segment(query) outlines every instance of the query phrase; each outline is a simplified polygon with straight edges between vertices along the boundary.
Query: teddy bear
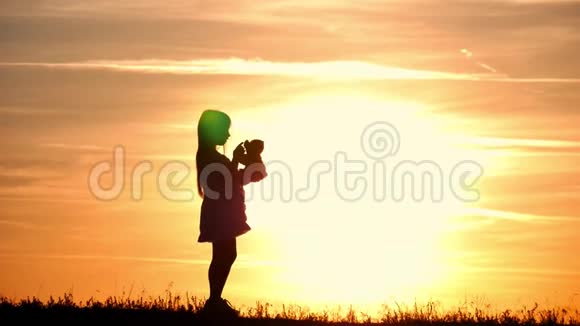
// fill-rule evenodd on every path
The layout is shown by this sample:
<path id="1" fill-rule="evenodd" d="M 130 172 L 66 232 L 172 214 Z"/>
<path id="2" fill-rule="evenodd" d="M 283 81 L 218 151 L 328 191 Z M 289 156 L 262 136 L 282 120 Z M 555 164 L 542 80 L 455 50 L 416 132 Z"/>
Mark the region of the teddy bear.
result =
<path id="1" fill-rule="evenodd" d="M 245 149 L 245 153 L 240 161 L 240 163 L 246 166 L 246 172 L 251 174 L 249 177 L 252 182 L 260 181 L 267 176 L 267 173 L 260 154 L 264 151 L 264 141 L 259 139 L 254 139 L 250 141 L 245 140 L 243 146 Z"/>

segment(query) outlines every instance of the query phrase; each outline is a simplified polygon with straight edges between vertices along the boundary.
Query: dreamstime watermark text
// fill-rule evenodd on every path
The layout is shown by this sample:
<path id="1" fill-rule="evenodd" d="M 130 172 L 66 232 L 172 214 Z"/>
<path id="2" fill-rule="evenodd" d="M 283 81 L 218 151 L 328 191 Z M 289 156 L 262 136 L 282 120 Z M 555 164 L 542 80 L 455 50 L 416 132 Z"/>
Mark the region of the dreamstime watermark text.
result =
<path id="1" fill-rule="evenodd" d="M 374 201 L 381 202 L 387 201 L 400 202 L 405 200 L 441 202 L 448 193 L 460 201 L 469 202 L 478 201 L 480 194 L 476 187 L 477 182 L 484 172 L 483 166 L 473 160 L 460 160 L 445 170 L 437 162 L 427 159 L 418 161 L 408 160 L 394 161 L 401 146 L 400 134 L 393 124 L 381 120 L 366 126 L 360 136 L 360 147 L 365 159 L 350 157 L 347 152 L 337 151 L 332 159 L 314 161 L 308 166 L 303 185 L 295 188 L 295 169 L 281 160 L 265 161 L 263 165 L 252 164 L 238 172 L 229 170 L 225 165 L 217 163 L 209 164 L 200 171 L 199 178 L 205 197 L 216 200 L 233 198 L 241 183 L 245 185 L 245 201 L 251 201 L 258 195 L 262 201 L 279 200 L 283 202 L 299 201 L 306 202 L 316 199 L 323 186 L 331 185 L 336 196 L 344 201 L 355 202 L 370 196 Z M 95 198 L 106 201 L 115 200 L 128 188 L 133 200 L 142 200 L 144 177 L 153 172 L 153 163 L 147 160 L 139 162 L 128 170 L 126 164 L 126 149 L 121 145 L 114 147 L 112 161 L 103 161 L 96 164 L 91 168 L 88 177 L 88 188 Z M 185 162 L 175 160 L 164 163 L 156 174 L 156 190 L 166 199 L 172 201 L 193 201 L 197 196 L 197 186 L 185 182 L 195 169 Z M 265 167 L 267 177 L 256 183 L 250 182 L 253 174 L 262 172 Z M 103 187 L 100 180 L 104 175 L 110 175 L 112 180 L 110 187 Z"/>

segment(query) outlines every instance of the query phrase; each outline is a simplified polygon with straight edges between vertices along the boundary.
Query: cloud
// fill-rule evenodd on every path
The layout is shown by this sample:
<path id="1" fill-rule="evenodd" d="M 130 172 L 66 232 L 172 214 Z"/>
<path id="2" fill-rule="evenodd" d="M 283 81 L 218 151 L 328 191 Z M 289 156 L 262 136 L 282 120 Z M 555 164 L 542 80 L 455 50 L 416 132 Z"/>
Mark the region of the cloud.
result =
<path id="1" fill-rule="evenodd" d="M 229 58 L 227 59 L 171 60 L 122 60 L 118 61 L 96 60 L 54 63 L 48 62 L 0 62 L 0 67 L 19 67 L 76 70 L 105 70 L 127 72 L 162 74 L 205 75 L 279 76 L 284 77 L 302 77 L 325 80 L 417 80 L 480 81 L 522 83 L 580 83 L 580 78 L 546 78 L 542 77 L 512 78 L 503 74 L 489 73 L 479 74 L 457 73 L 441 71 L 421 70 L 396 67 L 361 61 L 331 61 L 309 62 L 279 62 L 254 59 Z"/>
<path id="2" fill-rule="evenodd" d="M 449 0 L 443 2 L 430 0 L 346 2 L 272 1 L 202 1 L 188 2 L 173 0 L 161 3 L 147 0 L 124 2 L 83 2 L 64 0 L 45 2 L 25 0 L 4 2 L 0 19 L 0 61 L 57 62 L 97 59 L 144 59 L 149 58 L 180 59 L 233 56 L 242 57 L 260 57 L 275 61 L 379 60 L 394 66 L 402 66 L 439 71 L 460 71 L 464 69 L 495 74 L 495 70 L 514 76 L 578 77 L 580 66 L 573 56 L 580 48 L 578 38 L 580 3 L 575 1 L 525 1 Z M 467 63 L 456 50 L 465 47 L 477 55 L 477 62 Z M 533 82 L 553 82 L 557 80 L 537 80 Z"/>
<path id="3" fill-rule="evenodd" d="M 6 227 L 24 229 L 28 230 L 35 229 L 49 229 L 49 227 L 47 226 L 37 224 L 33 223 L 20 221 L 6 220 L 0 220 L 0 227 Z"/>
<path id="4" fill-rule="evenodd" d="M 40 144 L 41 147 L 45 147 L 52 148 L 69 150 L 88 151 L 93 151 L 97 152 L 106 151 L 110 151 L 110 149 L 101 146 L 88 144 L 82 144 L 78 145 L 74 144 L 56 143 L 43 143 L 45 144 Z"/>
<path id="5" fill-rule="evenodd" d="M 10 258 L 14 257 L 23 258 L 48 259 L 65 260 L 97 260 L 120 261 L 129 261 L 136 262 L 157 263 L 179 264 L 192 265 L 201 265 L 205 266 L 209 265 L 210 261 L 206 259 L 190 259 L 182 258 L 160 257 L 132 256 L 117 256 L 95 255 L 84 255 L 52 254 L 18 254 L 0 253 L 0 258 Z M 269 261 L 247 260 L 241 259 L 237 264 L 242 267 L 253 267 L 267 265 L 273 265 L 280 264 L 277 262 Z"/>
<path id="6" fill-rule="evenodd" d="M 46 169 L 52 169 L 57 170 L 61 169 L 70 168 L 75 165 L 76 161 L 71 159 L 67 160 L 58 160 L 46 158 L 41 159 L 15 158 L 4 158 L 0 160 L 0 169 L 39 169 L 37 168 Z"/>
<path id="7" fill-rule="evenodd" d="M 476 62 L 476 64 L 477 64 L 483 68 L 489 71 L 490 72 L 494 73 L 498 73 L 498 70 L 493 67 L 491 67 L 491 66 L 481 62 Z"/>
<path id="8" fill-rule="evenodd" d="M 490 78 L 495 76 L 479 75 L 468 75 L 435 71 L 417 70 L 385 66 L 372 63 L 357 61 L 296 62 L 275 62 L 256 59 L 250 60 L 235 58 L 215 59 L 182 61 L 168 60 L 140 60 L 110 61 L 92 60 L 81 62 L 53 63 L 19 62 L 2 62 L 0 66 L 11 67 L 29 67 L 67 69 L 103 69 L 119 71 L 151 73 L 190 74 L 213 75 L 253 75 L 266 76 L 270 75 L 292 77 L 306 77 L 324 79 L 352 79 L 375 80 L 387 79 L 402 80 L 477 80 L 481 78 Z"/>
<path id="9" fill-rule="evenodd" d="M 4 175 L 0 174 L 0 188 L 10 188 L 26 186 L 38 184 L 41 184 L 46 181 L 50 179 L 50 178 L 34 176 L 14 175 Z"/>
<path id="10" fill-rule="evenodd" d="M 41 115 L 39 116 L 54 115 L 62 115 L 66 114 L 66 111 L 43 108 L 18 107 L 17 107 L 0 107 L 0 116 L 34 116 Z"/>
<path id="11" fill-rule="evenodd" d="M 460 266 L 461 270 L 465 272 L 481 274 L 486 273 L 484 274 L 494 273 L 503 274 L 530 275 L 539 275 L 549 277 L 580 277 L 580 271 L 570 269 L 566 270 L 560 269 L 551 269 L 543 267 L 541 268 L 524 268 L 520 267 L 488 266 Z"/>
<path id="12" fill-rule="evenodd" d="M 536 150 L 543 151 L 555 151 L 567 153 L 577 153 L 580 149 L 580 141 L 564 140 L 538 139 L 517 138 L 499 137 L 463 137 L 460 142 L 465 145 L 476 146 L 486 149 L 518 149 L 526 151 L 532 151 Z"/>
<path id="13" fill-rule="evenodd" d="M 465 211 L 467 215 L 471 215 L 479 217 L 486 217 L 491 218 L 508 220 L 520 222 L 535 223 L 548 223 L 571 222 L 580 222 L 580 217 L 568 216 L 541 215 L 537 214 L 532 214 L 508 211 L 504 210 L 498 210 L 483 208 L 473 208 L 469 208 Z"/>

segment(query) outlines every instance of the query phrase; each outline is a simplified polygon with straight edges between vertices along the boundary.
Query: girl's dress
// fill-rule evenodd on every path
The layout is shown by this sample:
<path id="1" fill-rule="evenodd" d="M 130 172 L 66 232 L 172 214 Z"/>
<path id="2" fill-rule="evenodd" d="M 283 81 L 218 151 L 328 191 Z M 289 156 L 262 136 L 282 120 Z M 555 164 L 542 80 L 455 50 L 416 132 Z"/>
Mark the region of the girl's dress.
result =
<path id="1" fill-rule="evenodd" d="M 208 164 L 217 163 L 221 164 L 220 169 L 212 169 L 209 166 L 210 171 L 215 171 L 208 175 L 206 185 L 202 183 L 202 187 L 205 195 L 201 206 L 200 223 L 200 234 L 197 242 L 211 242 L 231 239 L 248 232 L 251 228 L 246 222 L 247 219 L 245 211 L 245 196 L 243 186 L 242 178 L 244 170 L 238 170 L 230 160 L 225 156 L 213 150 L 212 152 L 207 154 L 207 161 L 201 162 L 201 172 Z M 209 190 L 219 194 L 218 198 L 208 195 Z M 228 190 L 231 186 L 231 192 Z"/>

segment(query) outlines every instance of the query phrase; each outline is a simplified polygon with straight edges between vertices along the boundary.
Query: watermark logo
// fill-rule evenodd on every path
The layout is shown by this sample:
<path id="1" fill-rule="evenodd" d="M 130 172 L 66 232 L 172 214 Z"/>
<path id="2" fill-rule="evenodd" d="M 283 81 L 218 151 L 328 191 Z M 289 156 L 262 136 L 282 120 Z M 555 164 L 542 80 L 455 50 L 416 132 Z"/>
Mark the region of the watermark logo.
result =
<path id="1" fill-rule="evenodd" d="M 337 151 L 332 159 L 311 162 L 304 177 L 303 186 L 295 189 L 295 182 L 294 168 L 281 160 L 267 161 L 263 163 L 255 163 L 234 172 L 222 163 L 210 163 L 199 172 L 199 179 L 205 198 L 216 200 L 229 200 L 245 192 L 245 201 L 252 201 L 259 195 L 262 201 L 279 200 L 283 202 L 297 201 L 306 202 L 314 200 L 320 193 L 322 186 L 331 184 L 335 195 L 343 201 L 356 202 L 370 195 L 374 201 L 381 202 L 387 201 L 400 202 L 407 200 L 441 202 L 447 193 L 460 201 L 469 202 L 478 201 L 480 194 L 476 187 L 477 182 L 484 173 L 483 166 L 474 160 L 463 160 L 456 162 L 449 169 L 444 169 L 436 161 L 425 159 L 417 161 L 409 160 L 394 160 L 401 147 L 401 137 L 396 127 L 385 121 L 378 121 L 367 125 L 360 135 L 360 147 L 365 159 L 349 158 L 348 153 L 343 151 Z M 143 181 L 145 174 L 153 172 L 153 164 L 149 161 L 140 161 L 130 169 L 126 168 L 125 147 L 118 146 L 113 149 L 113 161 L 99 162 L 92 167 L 88 176 L 88 188 L 96 199 L 108 201 L 117 199 L 126 188 L 126 173 L 129 177 L 131 198 L 137 201 L 143 199 Z M 172 201 L 191 201 L 197 198 L 195 185 L 184 184 L 194 170 L 184 161 L 169 161 L 162 166 L 156 176 L 156 188 L 163 198 Z M 102 187 L 101 178 L 107 174 L 112 175 L 112 184 L 108 187 Z M 267 170 L 267 177 L 257 183 L 251 182 L 255 173 L 262 173 Z M 330 177 L 331 183 L 323 182 Z M 245 184 L 247 190 L 241 190 Z"/>

